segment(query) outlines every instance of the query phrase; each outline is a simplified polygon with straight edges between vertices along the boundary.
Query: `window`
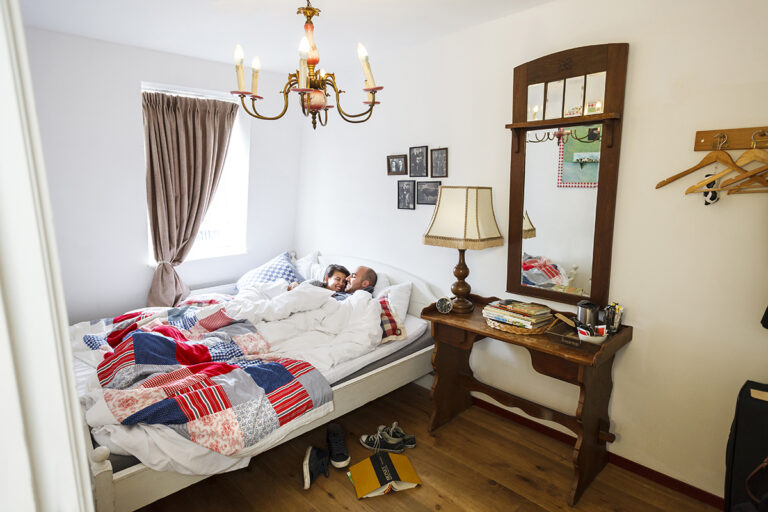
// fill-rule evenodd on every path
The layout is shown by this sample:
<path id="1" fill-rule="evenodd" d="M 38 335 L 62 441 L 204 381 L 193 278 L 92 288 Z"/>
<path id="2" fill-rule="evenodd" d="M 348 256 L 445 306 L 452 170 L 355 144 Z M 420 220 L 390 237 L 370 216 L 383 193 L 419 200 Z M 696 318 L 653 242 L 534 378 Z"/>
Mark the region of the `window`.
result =
<path id="1" fill-rule="evenodd" d="M 225 162 L 219 182 L 211 203 L 201 225 L 192 248 L 185 261 L 204 259 L 237 254 L 246 253 L 246 241 L 248 186 L 250 163 L 250 122 L 239 108 L 233 126 Z M 231 97 L 226 96 L 219 92 L 190 89 L 172 86 L 142 83 L 142 90 L 147 91 L 208 98 L 226 101 L 233 101 Z M 155 264 L 150 233 L 150 263 Z"/>

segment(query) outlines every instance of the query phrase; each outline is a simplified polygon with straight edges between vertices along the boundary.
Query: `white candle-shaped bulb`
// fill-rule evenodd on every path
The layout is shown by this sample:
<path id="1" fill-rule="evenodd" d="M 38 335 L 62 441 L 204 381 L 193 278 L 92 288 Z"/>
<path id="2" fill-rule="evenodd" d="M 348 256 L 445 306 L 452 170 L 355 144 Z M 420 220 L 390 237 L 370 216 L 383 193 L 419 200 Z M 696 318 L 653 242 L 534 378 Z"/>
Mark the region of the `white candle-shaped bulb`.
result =
<path id="1" fill-rule="evenodd" d="M 255 56 L 252 62 L 252 94 L 257 95 L 258 80 L 258 76 L 260 71 L 260 60 L 258 56 Z"/>
<path id="2" fill-rule="evenodd" d="M 366 49 L 362 44 L 363 43 L 358 43 L 357 49 L 358 57 L 361 62 L 367 61 L 368 59 L 368 53 Z"/>
<path id="3" fill-rule="evenodd" d="M 368 53 L 365 47 L 360 43 L 358 43 L 357 51 L 358 53 L 358 57 L 362 63 L 363 71 L 366 77 L 368 88 L 376 87 L 374 78 L 370 66 Z"/>
<path id="4" fill-rule="evenodd" d="M 305 60 L 307 59 L 310 48 L 309 39 L 305 36 L 303 36 L 300 42 L 299 47 L 299 53 L 300 59 Z"/>
<path id="5" fill-rule="evenodd" d="M 305 36 L 303 36 L 300 42 L 299 47 L 299 57 L 300 55 L 299 69 L 298 84 L 299 88 L 307 88 L 307 76 L 308 74 L 307 59 L 310 48 L 309 39 Z"/>
<path id="6" fill-rule="evenodd" d="M 325 77 L 327 73 L 325 69 L 323 68 L 322 67 L 319 71 L 320 77 L 323 78 Z"/>
<path id="7" fill-rule="evenodd" d="M 234 60 L 236 67 L 237 78 L 238 86 L 238 91 L 245 91 L 245 83 L 243 63 L 244 57 L 244 52 L 242 46 L 239 44 L 237 44 L 234 51 Z"/>

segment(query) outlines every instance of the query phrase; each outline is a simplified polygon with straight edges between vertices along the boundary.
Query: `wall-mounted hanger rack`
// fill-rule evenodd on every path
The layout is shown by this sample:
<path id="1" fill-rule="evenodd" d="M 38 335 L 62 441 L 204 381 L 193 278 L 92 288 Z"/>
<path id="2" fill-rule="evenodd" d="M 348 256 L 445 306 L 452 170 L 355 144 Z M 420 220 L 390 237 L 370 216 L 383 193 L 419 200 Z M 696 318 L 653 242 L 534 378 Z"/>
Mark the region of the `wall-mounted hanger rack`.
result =
<path id="1" fill-rule="evenodd" d="M 710 151 L 699 163 L 688 169 L 659 182 L 656 186 L 657 189 L 712 164 L 718 163 L 724 165 L 725 169 L 711 175 L 686 189 L 686 194 L 727 190 L 729 194 L 736 193 L 768 193 L 768 152 L 761 147 L 768 147 L 768 127 L 756 127 L 724 130 L 697 131 L 694 151 Z M 726 149 L 747 149 L 735 162 Z M 754 163 L 761 163 L 764 165 L 748 170 L 743 167 Z M 719 181 L 734 172 L 739 174 L 734 177 L 730 177 L 721 183 Z"/>
<path id="2" fill-rule="evenodd" d="M 768 126 L 762 126 L 760 127 L 713 130 L 701 131 L 697 131 L 694 143 L 694 151 L 709 151 L 717 149 L 720 135 L 724 135 L 728 139 L 721 149 L 725 150 L 750 149 L 754 147 L 768 147 Z M 758 139 L 752 138 L 757 133 L 758 133 Z M 757 146 L 752 145 L 757 142 Z M 760 131 L 763 135 L 759 135 Z"/>

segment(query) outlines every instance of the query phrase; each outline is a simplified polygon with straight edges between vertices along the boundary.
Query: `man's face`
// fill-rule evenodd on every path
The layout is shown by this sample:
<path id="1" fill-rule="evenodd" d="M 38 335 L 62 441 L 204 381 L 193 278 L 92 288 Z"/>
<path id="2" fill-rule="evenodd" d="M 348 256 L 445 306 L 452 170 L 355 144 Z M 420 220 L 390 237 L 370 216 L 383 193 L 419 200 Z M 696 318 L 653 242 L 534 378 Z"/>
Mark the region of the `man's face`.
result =
<path id="1" fill-rule="evenodd" d="M 335 271 L 331 277 L 325 277 L 326 287 L 334 292 L 338 292 L 344 290 L 346 283 L 346 276 L 340 271 Z"/>
<path id="2" fill-rule="evenodd" d="M 365 267 L 358 267 L 355 272 L 351 273 L 347 280 L 346 292 L 349 293 L 362 289 L 369 284 L 369 281 L 363 279 L 366 269 Z"/>

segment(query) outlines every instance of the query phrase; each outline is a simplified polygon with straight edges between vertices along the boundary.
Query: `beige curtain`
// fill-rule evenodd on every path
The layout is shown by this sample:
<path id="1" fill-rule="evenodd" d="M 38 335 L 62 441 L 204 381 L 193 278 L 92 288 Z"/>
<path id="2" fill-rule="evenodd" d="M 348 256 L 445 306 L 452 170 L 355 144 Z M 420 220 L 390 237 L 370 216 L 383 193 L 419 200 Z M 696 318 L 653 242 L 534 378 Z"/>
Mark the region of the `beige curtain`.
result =
<path id="1" fill-rule="evenodd" d="M 174 96 L 160 93 L 144 92 L 142 101 L 146 143 L 147 178 L 147 200 L 155 259 L 158 263 L 148 295 L 147 306 L 172 306 L 188 295 L 189 290 L 173 268 L 182 262 L 190 250 L 219 181 L 237 109 L 237 104 L 222 101 Z"/>

